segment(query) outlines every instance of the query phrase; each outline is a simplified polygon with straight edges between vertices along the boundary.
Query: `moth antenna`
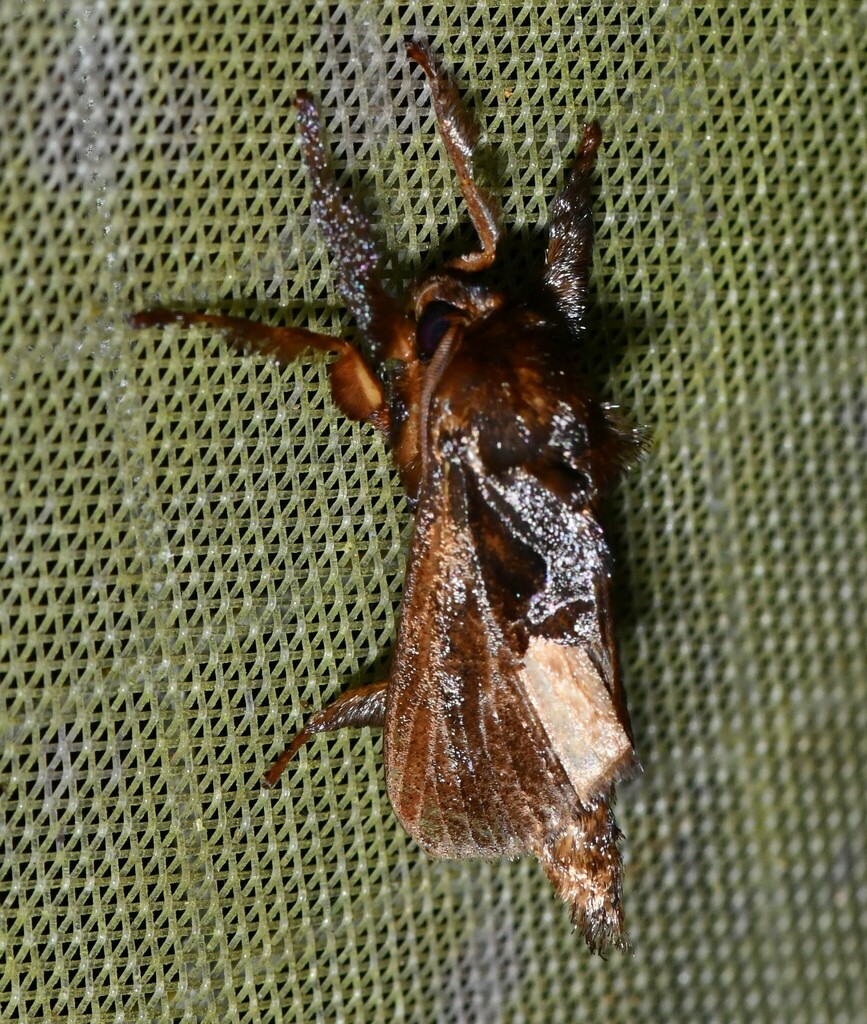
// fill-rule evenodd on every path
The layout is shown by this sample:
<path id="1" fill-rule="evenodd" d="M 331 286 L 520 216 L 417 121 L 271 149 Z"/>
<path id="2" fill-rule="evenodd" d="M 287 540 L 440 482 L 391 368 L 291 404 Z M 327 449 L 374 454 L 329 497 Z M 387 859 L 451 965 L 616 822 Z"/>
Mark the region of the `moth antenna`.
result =
<path id="1" fill-rule="evenodd" d="M 467 254 L 452 261 L 451 265 L 467 271 L 482 271 L 493 264 L 500 235 L 499 210 L 495 199 L 477 184 L 474 174 L 473 157 L 479 134 L 478 125 L 466 108 L 454 83 L 437 65 L 432 53 L 426 43 L 408 38 L 404 42 L 408 56 L 424 70 L 430 90 L 432 102 L 440 133 L 452 164 L 457 174 L 460 188 L 468 208 L 469 214 L 482 246 L 481 252 Z"/>

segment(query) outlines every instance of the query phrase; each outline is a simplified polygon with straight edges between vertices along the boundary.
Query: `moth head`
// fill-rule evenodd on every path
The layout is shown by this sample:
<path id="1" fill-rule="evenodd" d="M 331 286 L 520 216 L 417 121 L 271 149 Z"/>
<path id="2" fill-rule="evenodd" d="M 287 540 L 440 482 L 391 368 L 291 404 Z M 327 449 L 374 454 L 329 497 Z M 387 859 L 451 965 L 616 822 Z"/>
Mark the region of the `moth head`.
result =
<path id="1" fill-rule="evenodd" d="M 417 358 L 424 363 L 430 362 L 445 337 L 455 328 L 459 329 L 487 315 L 504 304 L 505 296 L 475 280 L 476 274 L 447 269 L 426 279 L 415 288 L 412 296 L 416 323 L 415 337 Z"/>

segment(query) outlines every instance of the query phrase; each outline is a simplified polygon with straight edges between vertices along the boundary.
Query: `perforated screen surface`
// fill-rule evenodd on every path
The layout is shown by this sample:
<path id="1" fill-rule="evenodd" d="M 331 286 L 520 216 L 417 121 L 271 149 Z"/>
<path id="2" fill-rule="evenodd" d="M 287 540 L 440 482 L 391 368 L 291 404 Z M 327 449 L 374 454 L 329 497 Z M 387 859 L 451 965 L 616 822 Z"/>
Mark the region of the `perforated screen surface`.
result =
<path id="1" fill-rule="evenodd" d="M 0 403 L 0 1020 L 17 1021 L 804 1022 L 867 1020 L 865 798 L 867 559 L 864 40 L 864 6 L 774 2 L 688 4 L 43 2 L 2 1 L 0 139 Z M 384 794 L 381 739 L 363 730 L 314 741 L 270 793 L 257 780 L 310 710 L 387 670 L 411 517 L 381 439 L 334 410 L 321 363 L 280 368 L 236 353 L 208 331 L 131 331 L 123 315 L 158 300 L 352 336 L 321 239 L 311 221 L 291 99 L 304 86 L 317 98 L 340 179 L 365 200 L 396 281 L 410 278 L 471 237 L 420 81 L 403 56 L 404 34 L 427 36 L 461 83 L 487 132 L 486 169 L 512 231 L 506 273 L 522 275 L 540 259 L 549 202 L 564 179 L 584 119 L 598 116 L 606 136 L 597 171 L 593 330 L 584 355 L 601 392 L 653 431 L 653 450 L 613 496 L 607 512 L 617 559 L 617 614 L 624 672 L 645 775 L 620 790 L 617 815 L 626 835 L 626 905 L 634 956 L 590 957 L 535 862 L 430 863 L 397 824 Z"/>

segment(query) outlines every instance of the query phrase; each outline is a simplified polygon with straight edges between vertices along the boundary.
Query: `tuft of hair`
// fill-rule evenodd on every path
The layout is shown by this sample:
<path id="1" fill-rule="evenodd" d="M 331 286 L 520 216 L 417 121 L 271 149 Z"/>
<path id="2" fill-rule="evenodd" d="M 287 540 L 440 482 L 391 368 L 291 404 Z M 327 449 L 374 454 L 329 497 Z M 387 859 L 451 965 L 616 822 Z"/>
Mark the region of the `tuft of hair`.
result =
<path id="1" fill-rule="evenodd" d="M 622 901 L 622 864 L 619 847 L 622 834 L 616 825 L 607 799 L 599 798 L 590 808 L 579 808 L 573 819 L 547 838 L 538 856 L 553 887 L 570 909 L 573 924 L 582 934 L 592 952 L 603 955 L 611 948 L 627 951 L 631 949 L 624 928 Z"/>

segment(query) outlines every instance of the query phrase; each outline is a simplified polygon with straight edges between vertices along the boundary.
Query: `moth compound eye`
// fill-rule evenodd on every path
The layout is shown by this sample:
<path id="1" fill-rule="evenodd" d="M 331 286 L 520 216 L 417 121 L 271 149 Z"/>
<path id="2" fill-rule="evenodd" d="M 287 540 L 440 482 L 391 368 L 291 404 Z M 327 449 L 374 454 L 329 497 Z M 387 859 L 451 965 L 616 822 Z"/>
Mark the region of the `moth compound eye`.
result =
<path id="1" fill-rule="evenodd" d="M 423 361 L 427 361 L 432 357 L 449 327 L 455 322 L 455 318 L 464 316 L 462 311 L 449 303 L 439 300 L 433 300 L 425 307 L 418 321 L 416 329 L 416 342 L 419 358 Z"/>

